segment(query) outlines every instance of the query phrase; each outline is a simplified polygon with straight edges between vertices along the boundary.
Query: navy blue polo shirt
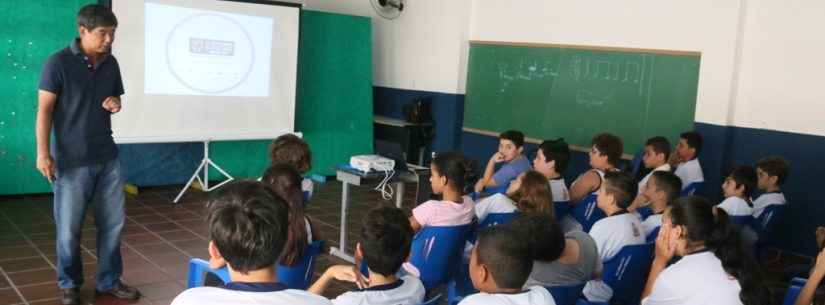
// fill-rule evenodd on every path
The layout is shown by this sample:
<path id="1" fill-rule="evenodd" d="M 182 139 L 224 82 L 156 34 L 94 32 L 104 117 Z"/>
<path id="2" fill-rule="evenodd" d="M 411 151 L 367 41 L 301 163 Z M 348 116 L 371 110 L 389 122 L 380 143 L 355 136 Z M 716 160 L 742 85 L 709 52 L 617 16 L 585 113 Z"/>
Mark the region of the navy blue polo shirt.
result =
<path id="1" fill-rule="evenodd" d="M 105 163 L 117 157 L 117 148 L 112 138 L 111 121 L 111 113 L 102 107 L 103 100 L 111 96 L 120 97 L 124 92 L 120 70 L 116 59 L 110 53 L 93 66 L 81 50 L 79 44 L 79 39 L 75 39 L 69 46 L 51 55 L 44 63 L 39 84 L 39 89 L 57 94 L 57 100 L 53 114 L 53 124 L 54 140 L 51 144 L 51 150 L 58 169 L 63 169 Z"/>

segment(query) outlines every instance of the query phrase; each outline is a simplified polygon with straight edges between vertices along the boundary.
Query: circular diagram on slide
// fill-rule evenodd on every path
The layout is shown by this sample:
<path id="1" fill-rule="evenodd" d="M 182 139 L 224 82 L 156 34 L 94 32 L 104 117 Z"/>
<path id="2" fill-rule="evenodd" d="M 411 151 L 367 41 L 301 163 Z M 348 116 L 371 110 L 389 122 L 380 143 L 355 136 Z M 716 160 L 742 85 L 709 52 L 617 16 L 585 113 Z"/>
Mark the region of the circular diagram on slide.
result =
<path id="1" fill-rule="evenodd" d="M 255 50 L 251 37 L 247 31 L 241 24 L 227 16 L 210 13 L 191 15 L 177 23 L 166 38 L 166 61 L 170 72 L 181 84 L 194 91 L 204 94 L 219 94 L 233 89 L 245 82 L 251 71 L 255 61 Z"/>

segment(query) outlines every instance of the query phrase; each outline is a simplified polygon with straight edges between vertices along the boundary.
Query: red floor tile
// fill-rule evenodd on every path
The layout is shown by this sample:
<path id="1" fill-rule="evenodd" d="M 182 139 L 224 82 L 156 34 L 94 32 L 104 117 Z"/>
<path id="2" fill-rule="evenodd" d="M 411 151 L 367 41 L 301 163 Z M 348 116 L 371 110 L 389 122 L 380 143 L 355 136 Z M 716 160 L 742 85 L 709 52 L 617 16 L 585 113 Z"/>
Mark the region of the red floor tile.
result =
<path id="1" fill-rule="evenodd" d="M 31 258 L 19 259 L 12 260 L 0 261 L 0 266 L 6 273 L 13 272 L 18 272 L 31 270 L 44 269 L 50 269 L 52 268 L 48 261 L 42 257 L 35 257 Z"/>
<path id="2" fill-rule="evenodd" d="M 3 289 L 0 289 L 0 304 L 9 304 L 22 303 L 23 300 L 20 297 L 12 288 L 7 288 Z"/>

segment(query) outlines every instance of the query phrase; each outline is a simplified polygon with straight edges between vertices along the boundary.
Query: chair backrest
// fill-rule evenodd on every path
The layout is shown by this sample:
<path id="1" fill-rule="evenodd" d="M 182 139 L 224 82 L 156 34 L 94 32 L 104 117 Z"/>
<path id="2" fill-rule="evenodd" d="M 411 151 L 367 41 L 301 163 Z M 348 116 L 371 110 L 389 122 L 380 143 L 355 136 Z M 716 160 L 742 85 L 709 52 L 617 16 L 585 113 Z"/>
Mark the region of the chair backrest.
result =
<path id="1" fill-rule="evenodd" d="M 680 194 L 682 196 L 689 196 L 694 194 L 695 192 L 704 182 L 693 182 L 689 184 L 685 186 L 684 186 Z"/>
<path id="2" fill-rule="evenodd" d="M 773 204 L 767 206 L 760 215 L 760 216 L 751 222 L 751 226 L 758 236 L 762 237 L 764 233 L 769 231 L 776 222 L 776 220 L 780 218 L 783 213 L 786 206 L 785 204 Z"/>
<path id="3" fill-rule="evenodd" d="M 642 244 L 640 245 L 631 245 L 623 247 L 615 256 L 604 263 L 603 276 L 603 281 L 612 288 L 613 292 L 611 303 L 634 304 L 639 304 L 641 294 L 652 262 L 653 244 Z"/>
<path id="4" fill-rule="evenodd" d="M 211 273 L 217 276 L 221 280 L 225 283 L 229 282 L 230 280 L 229 274 L 227 268 L 213 269 L 209 268 L 209 263 L 202 259 L 194 258 L 189 261 L 189 267 L 187 279 L 187 288 L 192 288 L 202 286 L 204 282 L 205 277 L 205 273 Z"/>
<path id="5" fill-rule="evenodd" d="M 468 224 L 459 226 L 424 226 L 415 236 L 411 245 L 411 252 L 410 263 L 416 267 L 420 273 L 420 278 L 427 290 L 447 282 L 457 266 L 458 266 L 462 256 L 462 252 L 472 225 Z"/>
<path id="6" fill-rule="evenodd" d="M 753 218 L 751 215 L 743 215 L 741 216 L 729 216 L 730 221 L 735 224 L 741 226 L 749 225 L 752 222 Z"/>
<path id="7" fill-rule="evenodd" d="M 552 296 L 554 300 L 556 305 L 575 305 L 579 296 L 580 296 L 585 285 L 584 283 L 578 285 L 564 286 L 545 286 Z"/>
<path id="8" fill-rule="evenodd" d="M 296 289 L 305 290 L 309 285 L 314 272 L 315 259 L 323 247 L 323 241 L 315 241 L 307 246 L 301 259 L 294 265 L 289 267 L 278 264 L 276 270 L 279 282 L 292 289 Z M 190 260 L 187 281 L 187 288 L 190 288 L 202 286 L 204 281 L 204 275 L 206 272 L 214 274 L 225 283 L 231 282 L 227 268 L 213 269 L 209 268 L 209 263 L 202 259 L 194 258 Z"/>
<path id="9" fill-rule="evenodd" d="M 555 218 L 558 220 L 562 219 L 562 218 L 571 213 L 573 208 L 572 204 L 568 201 L 561 201 L 557 202 L 554 202 L 553 206 L 554 210 Z"/>
<path id="10" fill-rule="evenodd" d="M 640 215 L 642 220 L 644 220 L 653 214 L 653 211 L 651 207 L 649 206 L 645 206 L 637 209 L 634 211 Z"/>
<path id="11" fill-rule="evenodd" d="M 314 273 L 315 259 L 322 250 L 324 242 L 322 241 L 315 241 L 307 245 L 301 258 L 301 259 L 292 266 L 277 265 L 276 269 L 279 282 L 285 284 L 288 288 L 295 289 L 304 290 L 308 288 L 311 280 Z"/>
<path id="12" fill-rule="evenodd" d="M 801 291 L 807 280 L 802 278 L 793 278 L 783 300 L 783 305 L 794 305 Z"/>
<path id="13" fill-rule="evenodd" d="M 650 234 L 646 236 L 646 242 L 649 243 L 655 243 L 656 239 L 657 238 L 661 227 L 656 227 L 656 228 L 652 230 Z"/>
<path id="14" fill-rule="evenodd" d="M 640 150 L 635 153 L 637 154 L 634 154 L 634 157 L 631 162 L 631 171 L 634 175 L 638 175 L 637 174 L 642 167 L 642 163 L 644 155 L 644 149 L 640 149 Z"/>
<path id="15" fill-rule="evenodd" d="M 478 226 L 479 229 L 497 225 L 504 224 L 518 217 L 519 213 L 517 212 L 513 212 L 509 213 L 492 213 L 488 214 L 482 222 Z"/>
<path id="16" fill-rule="evenodd" d="M 421 305 L 438 305 L 441 297 L 441 295 L 439 294 L 429 300 L 424 301 L 426 302 L 421 303 Z"/>
<path id="17" fill-rule="evenodd" d="M 606 217 L 605 213 L 597 207 L 596 194 L 590 194 L 583 199 L 573 208 L 572 213 L 573 217 L 582 225 L 582 229 L 584 232 L 588 232 L 595 222 L 605 217 Z"/>

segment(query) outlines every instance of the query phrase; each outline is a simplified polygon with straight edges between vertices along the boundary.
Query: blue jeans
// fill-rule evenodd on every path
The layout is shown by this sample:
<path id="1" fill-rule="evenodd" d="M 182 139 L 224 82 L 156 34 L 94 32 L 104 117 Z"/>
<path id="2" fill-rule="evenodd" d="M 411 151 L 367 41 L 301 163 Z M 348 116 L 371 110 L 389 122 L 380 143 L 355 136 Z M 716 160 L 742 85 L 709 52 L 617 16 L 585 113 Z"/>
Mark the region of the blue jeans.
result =
<path id="1" fill-rule="evenodd" d="M 96 290 L 106 291 L 118 284 L 122 271 L 122 259 L 120 251 L 121 232 L 125 221 L 123 183 L 119 162 L 116 158 L 105 163 L 62 170 L 58 170 L 53 184 L 54 200 L 54 213 L 57 235 L 57 262 L 58 284 L 61 289 L 81 287 L 83 283 L 82 263 L 80 250 L 81 232 L 87 207 L 94 201 L 93 211 L 97 233 L 96 243 L 98 260 L 96 279 Z"/>

